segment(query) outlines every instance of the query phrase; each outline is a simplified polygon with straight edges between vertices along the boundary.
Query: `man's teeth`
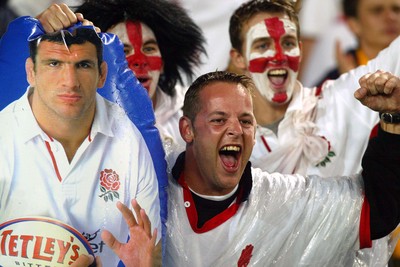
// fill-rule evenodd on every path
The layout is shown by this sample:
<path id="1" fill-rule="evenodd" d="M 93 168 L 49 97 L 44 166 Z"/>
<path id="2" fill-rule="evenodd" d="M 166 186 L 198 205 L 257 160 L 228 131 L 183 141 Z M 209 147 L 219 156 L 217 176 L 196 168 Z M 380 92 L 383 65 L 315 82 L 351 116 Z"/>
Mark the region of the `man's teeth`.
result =
<path id="1" fill-rule="evenodd" d="M 276 69 L 278 70 L 272 70 L 267 74 L 272 75 L 277 75 L 275 76 L 286 75 L 287 73 L 287 71 L 282 69 L 280 70 Z"/>
<path id="2" fill-rule="evenodd" d="M 240 147 L 236 146 L 226 146 L 222 148 L 221 151 L 233 151 L 237 152 L 240 151 Z"/>

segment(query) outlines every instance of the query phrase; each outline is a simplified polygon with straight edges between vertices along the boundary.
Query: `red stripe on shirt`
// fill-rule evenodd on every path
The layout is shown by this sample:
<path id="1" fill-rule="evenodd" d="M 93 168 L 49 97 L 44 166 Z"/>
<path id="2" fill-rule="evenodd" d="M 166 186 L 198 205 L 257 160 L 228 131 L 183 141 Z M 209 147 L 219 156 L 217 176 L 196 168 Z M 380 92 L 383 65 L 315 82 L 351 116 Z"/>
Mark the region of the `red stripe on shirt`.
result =
<path id="1" fill-rule="evenodd" d="M 62 180 L 61 176 L 59 172 L 57 164 L 53 153 L 52 152 L 49 142 L 45 141 L 47 149 L 48 150 L 52 160 L 55 171 L 59 181 L 61 182 Z"/>
<path id="2" fill-rule="evenodd" d="M 271 152 L 271 150 L 265 138 L 263 137 L 265 136 L 261 136 L 261 140 L 262 140 L 264 145 L 268 151 L 269 152 Z"/>
<path id="3" fill-rule="evenodd" d="M 366 197 L 364 197 L 364 201 L 362 207 L 360 221 L 359 229 L 359 233 L 360 249 L 373 247 L 372 246 L 371 234 L 370 227 L 370 206 L 368 201 Z"/>

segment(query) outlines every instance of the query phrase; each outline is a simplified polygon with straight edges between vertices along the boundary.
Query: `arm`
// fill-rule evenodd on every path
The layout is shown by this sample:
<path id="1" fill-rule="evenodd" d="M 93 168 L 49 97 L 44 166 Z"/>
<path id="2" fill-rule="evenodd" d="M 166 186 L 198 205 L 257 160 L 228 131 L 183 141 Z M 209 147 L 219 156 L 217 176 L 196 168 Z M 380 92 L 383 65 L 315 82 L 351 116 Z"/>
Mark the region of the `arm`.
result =
<path id="1" fill-rule="evenodd" d="M 400 221 L 400 124 L 392 124 L 381 121 L 378 137 L 371 140 L 365 153 L 362 162 L 363 170 L 362 174 L 364 182 L 366 201 L 369 205 L 370 209 L 370 227 L 371 239 L 377 239 L 387 235 L 396 228 Z M 378 71 L 373 74 L 369 74 L 362 77 L 360 81 L 361 88 L 355 92 L 355 97 L 363 104 L 376 111 L 396 113 L 400 112 L 400 79 L 391 74 L 386 72 Z"/>

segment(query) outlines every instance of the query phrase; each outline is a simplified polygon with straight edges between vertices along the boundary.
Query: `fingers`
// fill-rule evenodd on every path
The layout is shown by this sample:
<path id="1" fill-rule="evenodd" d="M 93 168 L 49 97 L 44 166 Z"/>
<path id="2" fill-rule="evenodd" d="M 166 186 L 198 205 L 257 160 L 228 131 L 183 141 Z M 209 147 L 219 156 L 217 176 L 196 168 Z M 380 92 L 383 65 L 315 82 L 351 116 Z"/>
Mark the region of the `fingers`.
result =
<path id="1" fill-rule="evenodd" d="M 137 222 L 139 226 L 143 227 L 143 221 L 141 215 L 140 217 L 141 213 L 141 208 L 137 201 L 135 200 L 137 199 L 132 199 L 131 203 L 136 215 L 137 215 Z"/>
<path id="2" fill-rule="evenodd" d="M 359 82 L 361 87 L 366 89 L 368 95 L 376 95 L 381 94 L 390 95 L 393 91 L 396 88 L 400 86 L 400 79 L 389 72 L 386 72 L 379 70 L 374 73 L 365 75 L 359 80 Z"/>
<path id="3" fill-rule="evenodd" d="M 113 234 L 112 234 L 107 230 L 103 230 L 101 234 L 101 237 L 102 239 L 108 247 L 109 247 L 114 251 L 120 248 L 121 247 L 121 243 L 115 238 Z"/>
<path id="4" fill-rule="evenodd" d="M 88 266 L 94 262 L 94 257 L 91 255 L 87 255 L 81 254 L 76 261 L 69 266 L 74 267 L 81 267 Z M 97 266 L 99 266 L 98 264 Z"/>
<path id="5" fill-rule="evenodd" d="M 81 22 L 82 20 L 82 25 L 85 26 L 93 26 L 96 32 L 99 33 L 101 32 L 100 28 L 95 26 L 94 26 L 93 22 L 90 21 L 86 19 L 82 19 Z"/>
<path id="6" fill-rule="evenodd" d="M 139 225 L 138 224 L 131 210 L 126 206 L 120 202 L 117 202 L 117 207 L 120 211 L 124 218 L 129 228 L 133 227 L 137 225 Z"/>
<path id="7" fill-rule="evenodd" d="M 357 66 L 357 63 L 353 56 L 344 52 L 341 46 L 341 44 L 339 40 L 336 40 L 335 45 L 335 52 L 338 69 L 341 74 L 349 71 L 353 69 Z"/>
<path id="8" fill-rule="evenodd" d="M 37 16 L 37 18 L 41 23 L 46 33 L 51 33 L 68 27 L 76 23 L 77 23 L 78 19 L 82 19 L 83 17 L 81 13 L 78 17 L 75 13 L 73 13 L 66 4 L 52 4 L 50 7 Z"/>
<path id="9" fill-rule="evenodd" d="M 75 24 L 79 21 L 85 26 L 93 26 L 96 32 L 98 33 L 101 31 L 100 28 L 94 26 L 92 22 L 84 18 L 81 13 L 75 13 L 65 4 L 52 4 L 50 7 L 37 16 L 37 18 L 41 23 L 46 33 L 55 32 L 71 26 Z"/>
<path id="10" fill-rule="evenodd" d="M 145 211 L 142 208 L 140 211 L 140 216 L 143 223 L 142 224 L 146 234 L 149 236 L 151 236 L 151 222 Z M 153 236 L 154 238 L 154 235 Z"/>
<path id="11" fill-rule="evenodd" d="M 96 267 L 103 267 L 102 263 L 100 259 L 100 256 L 96 256 L 96 260 L 95 258 L 96 262 Z"/>

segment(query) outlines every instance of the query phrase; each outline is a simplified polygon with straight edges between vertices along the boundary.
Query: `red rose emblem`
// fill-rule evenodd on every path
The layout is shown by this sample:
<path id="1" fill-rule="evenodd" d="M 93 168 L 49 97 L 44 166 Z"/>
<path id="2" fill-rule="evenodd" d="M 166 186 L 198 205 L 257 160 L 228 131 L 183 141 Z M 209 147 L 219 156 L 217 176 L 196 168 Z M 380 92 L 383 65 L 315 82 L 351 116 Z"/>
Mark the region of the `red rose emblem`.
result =
<path id="1" fill-rule="evenodd" d="M 101 170 L 100 179 L 100 184 L 108 190 L 110 190 L 115 191 L 119 189 L 120 185 L 119 176 L 116 172 L 111 169 L 106 169 L 102 171 Z"/>
<path id="2" fill-rule="evenodd" d="M 117 191 L 120 187 L 119 175 L 114 171 L 111 169 L 104 169 L 100 174 L 100 191 L 104 194 L 102 194 L 98 197 L 103 197 L 105 201 L 111 200 L 112 202 L 114 198 L 119 198 L 119 194 Z"/>

